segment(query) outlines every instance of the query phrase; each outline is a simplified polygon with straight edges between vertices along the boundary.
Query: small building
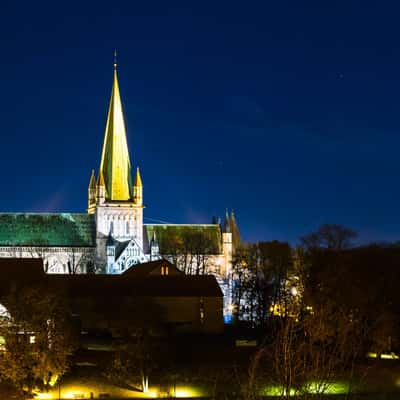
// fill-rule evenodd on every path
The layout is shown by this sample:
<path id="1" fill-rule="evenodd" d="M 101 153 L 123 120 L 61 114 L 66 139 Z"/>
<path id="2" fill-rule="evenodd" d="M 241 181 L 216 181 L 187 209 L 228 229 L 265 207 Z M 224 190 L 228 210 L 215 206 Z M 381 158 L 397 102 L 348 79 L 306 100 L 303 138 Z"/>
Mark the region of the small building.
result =
<path id="1" fill-rule="evenodd" d="M 11 291 L 19 290 L 25 286 L 54 290 L 66 299 L 73 315 L 83 331 L 107 331 L 116 336 L 120 328 L 128 323 L 132 327 L 153 329 L 158 333 L 197 333 L 214 334 L 223 332 L 223 295 L 214 275 L 185 275 L 170 262 L 162 260 L 139 264 L 119 275 L 97 274 L 80 274 L 72 275 L 44 273 L 42 259 L 0 259 L 0 303 Z"/>

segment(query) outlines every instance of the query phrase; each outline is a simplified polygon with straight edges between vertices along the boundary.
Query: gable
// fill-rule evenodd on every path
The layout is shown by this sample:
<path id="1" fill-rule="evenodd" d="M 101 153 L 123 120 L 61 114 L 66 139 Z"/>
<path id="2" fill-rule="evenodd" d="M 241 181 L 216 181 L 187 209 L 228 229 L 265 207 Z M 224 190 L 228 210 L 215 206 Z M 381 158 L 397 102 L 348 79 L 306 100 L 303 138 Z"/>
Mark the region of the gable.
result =
<path id="1" fill-rule="evenodd" d="M 175 275 L 185 275 L 175 265 L 166 260 L 158 260 L 135 265 L 126 270 L 123 275 L 127 277 L 140 277 L 159 276 L 166 275 L 170 276 Z"/>
<path id="2" fill-rule="evenodd" d="M 134 238 L 129 241 L 121 242 L 117 242 L 116 250 L 115 255 L 115 264 L 118 268 L 119 271 L 127 270 L 126 269 L 141 262 L 148 261 L 142 250 L 138 245 Z"/>

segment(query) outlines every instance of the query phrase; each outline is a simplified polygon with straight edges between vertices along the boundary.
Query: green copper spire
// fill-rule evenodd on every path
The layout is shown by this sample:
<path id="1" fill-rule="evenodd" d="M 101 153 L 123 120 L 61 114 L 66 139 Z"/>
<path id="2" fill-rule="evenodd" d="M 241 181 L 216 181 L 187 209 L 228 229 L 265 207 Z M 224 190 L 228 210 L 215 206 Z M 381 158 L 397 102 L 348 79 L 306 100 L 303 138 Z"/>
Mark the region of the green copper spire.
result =
<path id="1" fill-rule="evenodd" d="M 125 126 L 120 95 L 117 73 L 117 65 L 115 59 L 114 66 L 114 74 L 112 91 L 108 113 L 101 159 L 100 170 L 104 178 L 106 190 L 106 200 L 125 201 L 132 199 L 132 189 L 131 166 L 128 149 Z"/>

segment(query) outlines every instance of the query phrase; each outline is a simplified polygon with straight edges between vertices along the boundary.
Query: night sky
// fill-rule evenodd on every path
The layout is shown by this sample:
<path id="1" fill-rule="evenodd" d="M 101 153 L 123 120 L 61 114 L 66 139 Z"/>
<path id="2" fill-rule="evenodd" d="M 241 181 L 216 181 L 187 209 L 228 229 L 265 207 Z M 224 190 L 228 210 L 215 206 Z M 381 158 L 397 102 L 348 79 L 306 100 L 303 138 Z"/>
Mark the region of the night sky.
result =
<path id="1" fill-rule="evenodd" d="M 112 80 L 114 47 L 118 50 L 119 80 L 127 125 L 132 164 L 140 166 L 144 185 L 145 222 L 209 223 L 213 215 L 224 215 L 225 208 L 234 209 L 244 240 L 287 240 L 295 243 L 300 235 L 310 232 L 323 223 L 338 223 L 359 230 L 361 242 L 400 240 L 400 158 L 400 6 L 398 2 L 374 1 L 203 1 L 33 2 L 2 1 L 0 14 L 1 146 L 0 159 L 0 211 L 48 211 L 85 212 L 87 205 L 87 187 L 92 167 L 98 170 Z"/>

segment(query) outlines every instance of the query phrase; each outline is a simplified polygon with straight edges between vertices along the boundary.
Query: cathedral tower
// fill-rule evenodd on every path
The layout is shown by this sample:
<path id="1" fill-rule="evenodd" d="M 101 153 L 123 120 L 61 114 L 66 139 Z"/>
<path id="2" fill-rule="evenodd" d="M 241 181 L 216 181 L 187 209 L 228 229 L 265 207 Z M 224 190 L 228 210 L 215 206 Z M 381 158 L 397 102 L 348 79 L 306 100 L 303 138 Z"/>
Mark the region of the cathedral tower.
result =
<path id="1" fill-rule="evenodd" d="M 95 213 L 97 241 L 97 264 L 103 267 L 105 273 L 119 273 L 134 264 L 140 262 L 147 261 L 143 251 L 143 187 L 139 169 L 137 169 L 134 184 L 132 184 L 131 165 L 128 146 L 117 72 L 117 64 L 114 63 L 113 83 L 107 118 L 99 172 L 96 186 L 94 186 L 95 176 L 93 171 L 89 185 L 89 204 L 88 213 Z M 119 252 L 115 254 L 115 260 L 111 262 L 109 245 L 112 241 Z"/>

